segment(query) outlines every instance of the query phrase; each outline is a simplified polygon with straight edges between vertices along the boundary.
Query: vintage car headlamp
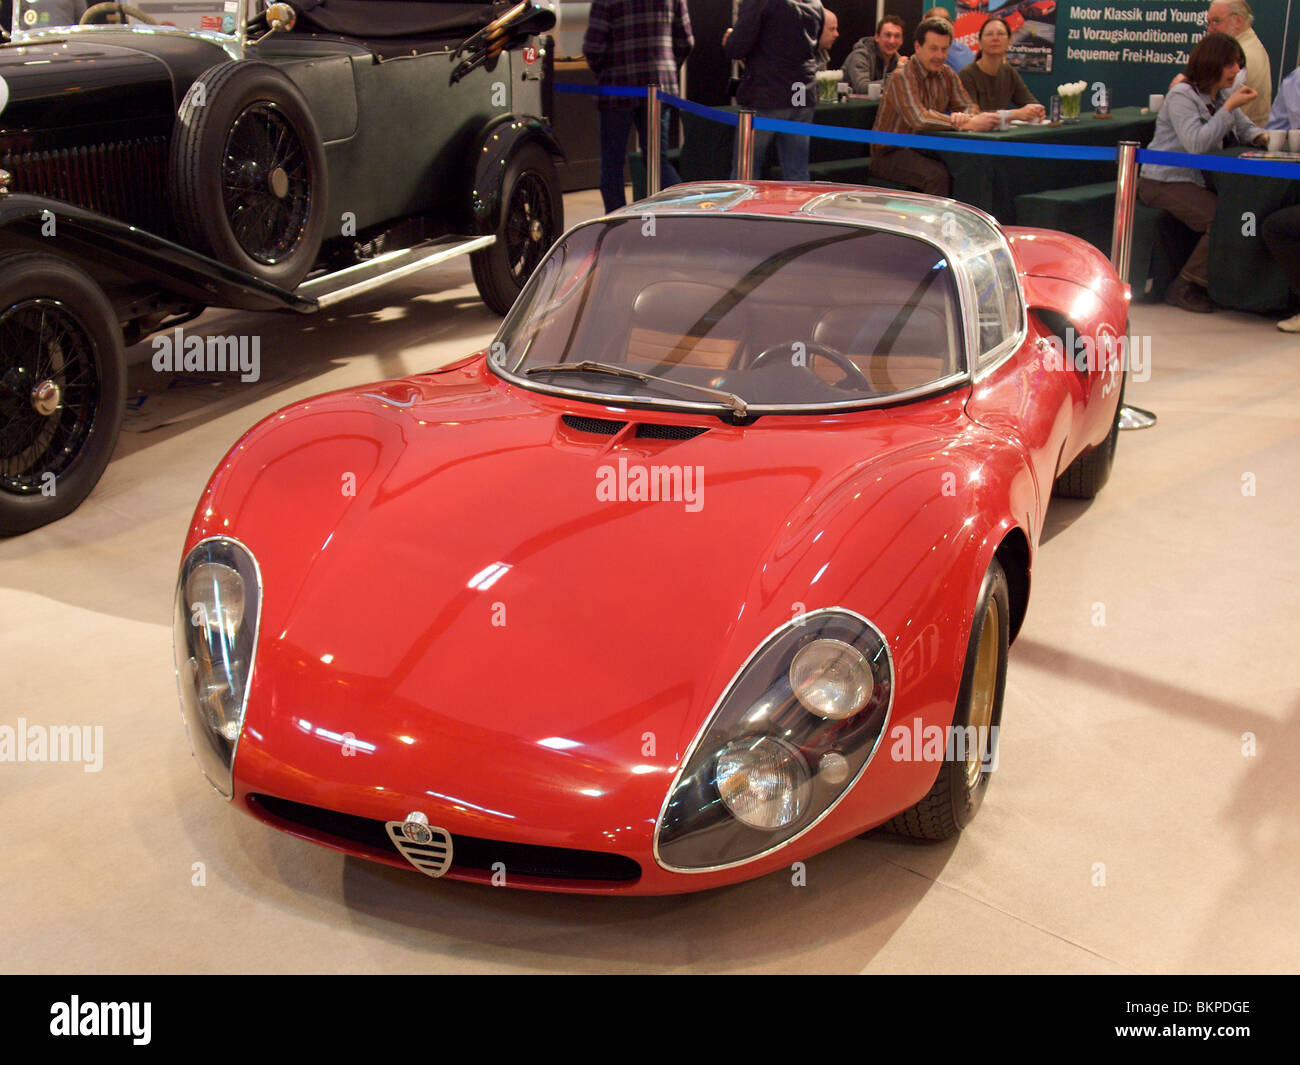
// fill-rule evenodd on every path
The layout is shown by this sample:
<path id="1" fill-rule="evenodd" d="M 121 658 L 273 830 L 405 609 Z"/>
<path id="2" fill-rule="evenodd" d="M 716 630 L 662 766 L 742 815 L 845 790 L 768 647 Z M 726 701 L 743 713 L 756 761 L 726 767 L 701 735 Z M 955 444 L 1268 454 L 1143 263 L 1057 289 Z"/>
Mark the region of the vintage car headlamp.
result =
<path id="1" fill-rule="evenodd" d="M 174 649 L 178 689 L 184 723 L 197 762 L 211 785 L 227 799 L 233 796 L 233 763 L 243 723 L 256 644 L 261 588 L 257 562 L 244 546 L 231 538 L 217 537 L 197 543 L 184 560 L 177 585 L 174 620 Z"/>
<path id="2" fill-rule="evenodd" d="M 859 651 L 850 645 L 838 640 L 818 639 L 802 647 L 794 657 L 790 670 L 791 685 L 797 698 L 805 708 L 823 718 L 842 721 L 863 707 L 872 694 L 874 679 L 870 665 Z"/>
<path id="3" fill-rule="evenodd" d="M 683 872 L 719 869 L 751 860 L 799 837 L 827 814 L 853 786 L 883 738 L 892 702 L 894 677 L 887 641 L 867 619 L 841 608 L 828 608 L 797 617 L 766 638 L 728 686 L 691 748 L 661 811 L 655 839 L 656 860 L 667 869 Z"/>

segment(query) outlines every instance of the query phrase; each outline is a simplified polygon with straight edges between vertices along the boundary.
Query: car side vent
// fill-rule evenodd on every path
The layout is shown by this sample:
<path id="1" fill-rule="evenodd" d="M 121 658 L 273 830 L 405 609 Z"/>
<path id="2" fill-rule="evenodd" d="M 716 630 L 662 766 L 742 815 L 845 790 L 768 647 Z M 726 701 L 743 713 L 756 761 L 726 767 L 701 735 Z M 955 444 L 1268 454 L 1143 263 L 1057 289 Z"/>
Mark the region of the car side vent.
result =
<path id="1" fill-rule="evenodd" d="M 583 432 L 601 435 L 613 435 L 620 431 L 627 423 L 622 421 L 571 415 L 561 415 L 561 420 L 567 427 Z"/>
<path id="2" fill-rule="evenodd" d="M 708 431 L 707 428 L 699 427 L 649 423 L 643 423 L 637 426 L 635 437 L 645 439 L 680 440 L 689 440 Z"/>

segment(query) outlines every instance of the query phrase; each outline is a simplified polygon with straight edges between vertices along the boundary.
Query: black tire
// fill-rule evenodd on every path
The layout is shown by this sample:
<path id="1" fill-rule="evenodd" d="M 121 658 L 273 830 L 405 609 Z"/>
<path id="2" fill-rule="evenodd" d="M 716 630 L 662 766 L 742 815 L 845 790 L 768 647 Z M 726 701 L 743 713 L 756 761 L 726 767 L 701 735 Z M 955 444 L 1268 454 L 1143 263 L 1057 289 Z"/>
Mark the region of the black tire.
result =
<path id="1" fill-rule="evenodd" d="M 180 106 L 172 138 L 169 180 L 174 216 L 183 241 L 196 250 L 285 289 L 295 289 L 314 264 L 325 229 L 328 191 L 325 157 L 317 128 L 302 94 L 282 72 L 267 63 L 246 61 L 221 64 L 200 74 Z"/>
<path id="2" fill-rule="evenodd" d="M 486 305 L 499 316 L 506 314 L 543 256 L 563 231 L 563 202 L 554 162 L 549 152 L 535 144 L 525 144 L 510 160 L 502 187 L 501 216 L 496 232 L 496 243 L 470 255 L 475 284 Z"/>
<path id="3" fill-rule="evenodd" d="M 18 535 L 54 521 L 73 511 L 95 487 L 110 459 L 120 431 L 126 395 L 126 367 L 122 334 L 111 304 L 97 284 L 83 271 L 65 261 L 44 253 L 16 253 L 0 257 L 0 474 L 0 535 Z"/>
<path id="4" fill-rule="evenodd" d="M 1058 497 L 1076 499 L 1093 499 L 1107 482 L 1112 469 L 1120 430 L 1119 424 L 1127 375 L 1127 370 L 1121 372 L 1120 394 L 1111 428 L 1106 438 L 1102 443 L 1078 456 L 1058 477 L 1054 483 L 1053 494 Z"/>
<path id="5" fill-rule="evenodd" d="M 973 820 L 983 801 L 991 775 L 989 765 L 995 753 L 1006 682 L 1010 622 L 1008 584 L 1000 563 L 994 558 L 985 576 L 979 592 L 953 724 L 955 729 L 973 725 L 972 716 L 988 719 L 987 748 L 975 750 L 975 763 L 955 756 L 961 753 L 952 742 L 945 746 L 946 757 L 930 790 L 922 800 L 883 826 L 896 834 L 917 839 L 944 840 L 954 837 Z M 991 657 L 981 662 L 981 652 Z"/>

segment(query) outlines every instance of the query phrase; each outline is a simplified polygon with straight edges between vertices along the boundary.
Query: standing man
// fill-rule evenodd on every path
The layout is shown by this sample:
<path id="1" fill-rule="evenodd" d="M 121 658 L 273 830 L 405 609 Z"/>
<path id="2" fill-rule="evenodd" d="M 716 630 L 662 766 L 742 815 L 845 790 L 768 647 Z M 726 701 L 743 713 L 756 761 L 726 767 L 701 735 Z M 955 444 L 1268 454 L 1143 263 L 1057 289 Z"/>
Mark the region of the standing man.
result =
<path id="1" fill-rule="evenodd" d="M 874 38 L 866 37 L 859 40 L 846 60 L 844 68 L 845 77 L 854 93 L 865 94 L 871 82 L 881 80 L 909 60 L 899 52 L 905 36 L 905 23 L 901 17 L 887 14 L 878 22 Z"/>
<path id="2" fill-rule="evenodd" d="M 839 37 L 838 19 L 835 13 L 828 8 L 824 8 L 824 20 L 822 33 L 819 39 L 816 59 L 818 73 L 830 69 L 830 49 Z"/>
<path id="3" fill-rule="evenodd" d="M 926 19 L 916 29 L 914 59 L 890 79 L 874 125 L 875 132 L 914 134 L 926 130 L 959 130 L 988 131 L 1000 125 L 997 113 L 980 113 L 946 60 L 953 30 L 950 23 L 941 19 Z M 948 196 L 951 188 L 951 176 L 943 160 L 917 150 L 880 144 L 872 144 L 870 172 L 872 176 L 897 182 L 932 195 Z"/>
<path id="4" fill-rule="evenodd" d="M 593 0 L 582 51 L 600 86 L 657 86 L 663 91 L 679 95 L 678 70 L 694 45 L 686 0 Z M 629 133 L 635 122 L 643 152 L 648 148 L 646 104 L 635 97 L 600 97 L 598 103 L 601 146 L 601 170 L 600 187 L 605 211 L 612 211 L 626 205 L 624 174 Z M 664 188 L 679 183 L 681 178 L 667 157 L 669 108 L 661 108 L 661 182 Z"/>
<path id="5" fill-rule="evenodd" d="M 1247 0 L 1215 0 L 1208 9 L 1206 21 L 1208 31 L 1228 33 L 1237 39 L 1246 57 L 1245 84 L 1256 91 L 1256 98 L 1241 109 L 1255 126 L 1266 127 L 1272 102 L 1271 64 L 1267 52 L 1253 29 L 1253 13 Z"/>
<path id="6" fill-rule="evenodd" d="M 818 44 L 826 21 L 820 0 L 743 0 L 736 26 L 723 36 L 724 51 L 729 59 L 746 62 L 736 97 L 739 106 L 754 110 L 759 117 L 795 122 L 812 122 L 816 97 L 815 80 Z M 785 181 L 808 181 L 809 136 L 754 130 L 754 173 L 758 174 L 770 143 L 774 137 Z"/>

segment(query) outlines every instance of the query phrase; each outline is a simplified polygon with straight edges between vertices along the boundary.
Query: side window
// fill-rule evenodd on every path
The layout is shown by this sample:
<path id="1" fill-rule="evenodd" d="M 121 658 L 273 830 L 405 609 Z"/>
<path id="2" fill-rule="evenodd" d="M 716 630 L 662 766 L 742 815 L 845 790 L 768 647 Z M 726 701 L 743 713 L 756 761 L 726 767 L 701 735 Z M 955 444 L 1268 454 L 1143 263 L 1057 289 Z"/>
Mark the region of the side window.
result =
<path id="1" fill-rule="evenodd" d="M 1014 266 L 1007 251 L 1000 246 L 993 246 L 968 260 L 969 270 L 975 286 L 978 312 L 979 368 L 983 368 L 997 356 L 997 349 L 1016 334 L 1021 322 L 1021 308 Z"/>

